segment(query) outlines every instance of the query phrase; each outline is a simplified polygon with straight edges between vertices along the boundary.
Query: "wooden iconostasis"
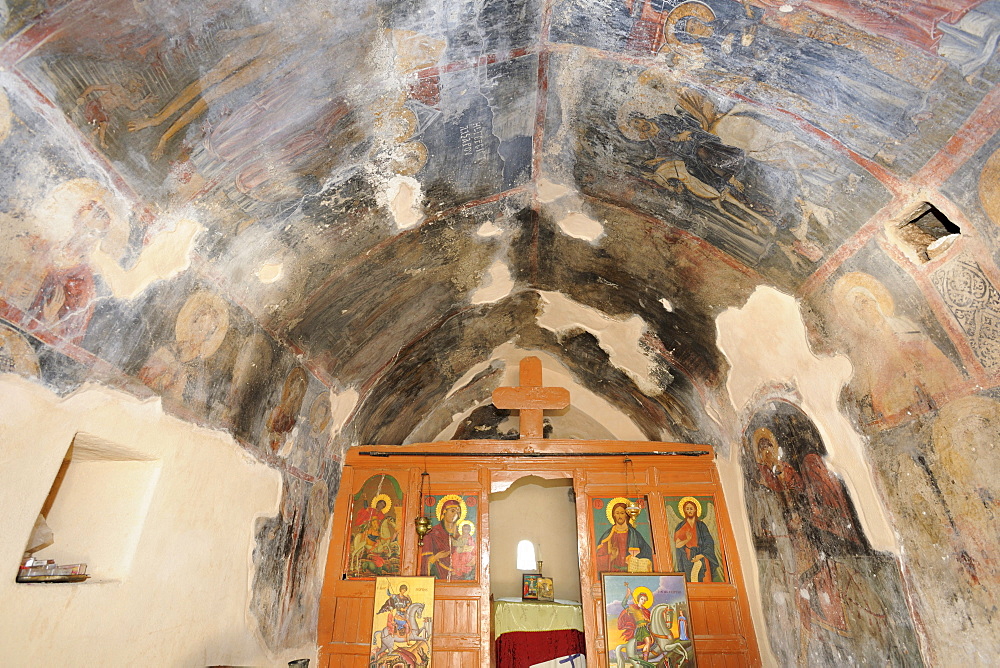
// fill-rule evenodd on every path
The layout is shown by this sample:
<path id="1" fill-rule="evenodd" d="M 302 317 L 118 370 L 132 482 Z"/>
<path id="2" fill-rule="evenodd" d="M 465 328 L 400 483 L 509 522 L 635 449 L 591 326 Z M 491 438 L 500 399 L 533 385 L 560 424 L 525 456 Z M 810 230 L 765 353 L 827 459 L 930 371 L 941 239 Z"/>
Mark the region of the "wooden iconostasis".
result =
<path id="1" fill-rule="evenodd" d="M 543 478 L 572 478 L 575 492 L 582 603 L 589 666 L 608 667 L 601 573 L 627 572 L 629 567 L 659 573 L 684 572 L 689 605 L 688 618 L 699 666 L 755 666 L 761 664 L 729 516 L 710 446 L 648 442 L 525 440 L 517 441 L 460 441 L 402 446 L 352 448 L 347 455 L 336 505 L 318 622 L 319 663 L 322 668 L 369 668 L 374 629 L 376 578 L 383 576 L 433 576 L 433 609 L 412 622 L 417 627 L 430 617 L 433 668 L 490 667 L 490 494 L 529 474 Z M 636 501 L 642 509 L 627 532 L 631 561 L 607 537 L 621 512 L 622 500 Z M 420 547 L 413 520 L 423 515 L 430 519 L 430 530 Z M 694 535 L 699 539 L 696 552 L 675 546 Z"/>

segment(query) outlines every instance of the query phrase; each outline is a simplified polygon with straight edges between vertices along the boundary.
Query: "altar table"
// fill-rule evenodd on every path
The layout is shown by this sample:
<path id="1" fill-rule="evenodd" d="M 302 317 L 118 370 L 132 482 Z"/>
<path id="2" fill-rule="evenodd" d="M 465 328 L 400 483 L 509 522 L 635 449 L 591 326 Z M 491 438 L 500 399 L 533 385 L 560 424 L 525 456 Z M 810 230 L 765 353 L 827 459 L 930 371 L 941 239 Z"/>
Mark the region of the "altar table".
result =
<path id="1" fill-rule="evenodd" d="M 525 601 L 514 598 L 501 598 L 493 601 L 493 634 L 495 641 L 495 654 L 498 668 L 528 668 L 536 664 L 567 656 L 580 655 L 575 659 L 566 662 L 566 668 L 583 668 L 585 649 L 582 608 L 580 603 L 568 601 Z"/>

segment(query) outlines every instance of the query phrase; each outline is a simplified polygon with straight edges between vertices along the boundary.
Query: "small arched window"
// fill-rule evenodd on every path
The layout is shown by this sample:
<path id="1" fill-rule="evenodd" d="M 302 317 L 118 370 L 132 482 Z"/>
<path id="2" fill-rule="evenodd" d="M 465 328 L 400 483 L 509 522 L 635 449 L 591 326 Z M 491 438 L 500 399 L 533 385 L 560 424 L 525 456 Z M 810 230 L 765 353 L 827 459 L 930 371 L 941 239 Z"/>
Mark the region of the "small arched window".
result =
<path id="1" fill-rule="evenodd" d="M 536 562 L 535 549 L 533 543 L 528 540 L 520 540 L 517 546 L 517 570 L 532 571 L 536 570 Z"/>

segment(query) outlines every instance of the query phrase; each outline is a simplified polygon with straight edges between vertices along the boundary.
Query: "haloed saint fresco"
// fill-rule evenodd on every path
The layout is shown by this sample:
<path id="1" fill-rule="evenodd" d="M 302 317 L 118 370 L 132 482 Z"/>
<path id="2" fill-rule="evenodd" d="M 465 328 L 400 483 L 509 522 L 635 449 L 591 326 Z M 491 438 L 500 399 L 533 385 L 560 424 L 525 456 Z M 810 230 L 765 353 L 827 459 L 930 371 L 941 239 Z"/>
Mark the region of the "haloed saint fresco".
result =
<path id="1" fill-rule="evenodd" d="M 432 521 L 431 529 L 424 538 L 419 551 L 420 574 L 442 580 L 475 580 L 478 561 L 477 516 L 478 496 L 470 495 L 447 494 L 443 495 L 425 495 L 424 500 L 424 512 Z"/>
<path id="2" fill-rule="evenodd" d="M 846 663 L 890 665 L 922 665 L 914 629 L 903 594 L 900 566 L 892 555 L 874 550 L 865 534 L 849 492 L 841 478 L 828 468 L 825 446 L 815 425 L 799 408 L 785 401 L 771 401 L 758 411 L 747 427 L 742 461 L 746 483 L 746 502 L 756 551 L 767 627 L 781 630 L 770 635 L 772 649 L 782 665 L 829 665 Z"/>
<path id="3" fill-rule="evenodd" d="M 701 583 L 726 581 L 725 570 L 718 535 L 714 498 L 710 496 L 685 496 L 664 498 L 666 515 L 671 532 L 670 537 L 673 556 L 674 570 L 684 573 L 687 581 Z"/>
<path id="4" fill-rule="evenodd" d="M 638 497 L 635 501 L 641 510 L 634 518 L 630 518 L 626 510 L 634 502 L 624 497 L 592 499 L 594 534 L 596 539 L 595 552 L 595 562 L 598 572 L 652 572 L 653 545 L 646 497 Z"/>
<path id="5" fill-rule="evenodd" d="M 346 571 L 351 577 L 370 577 L 380 575 L 394 575 L 400 573 L 400 552 L 398 527 L 402 519 L 402 509 L 403 495 L 396 479 L 391 476 L 382 474 L 370 477 L 353 497 L 349 555 Z"/>

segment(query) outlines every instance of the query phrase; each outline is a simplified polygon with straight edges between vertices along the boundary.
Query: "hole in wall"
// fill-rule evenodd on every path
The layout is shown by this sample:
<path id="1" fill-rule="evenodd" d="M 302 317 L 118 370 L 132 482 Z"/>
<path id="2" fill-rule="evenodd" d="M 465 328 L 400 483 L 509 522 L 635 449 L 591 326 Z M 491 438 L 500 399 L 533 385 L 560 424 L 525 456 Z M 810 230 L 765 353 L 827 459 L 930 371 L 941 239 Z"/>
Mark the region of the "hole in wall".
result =
<path id="1" fill-rule="evenodd" d="M 889 237 L 906 255 L 910 260 L 918 264 L 924 264 L 943 254 L 960 238 L 961 228 L 930 203 L 922 202 L 912 213 L 904 218 L 902 222 L 890 224 L 887 231 Z"/>
<path id="2" fill-rule="evenodd" d="M 130 448 L 86 433 L 78 433 L 71 442 L 37 517 L 34 527 L 26 543 L 24 555 L 43 561 L 52 560 L 57 564 L 87 564 L 87 574 L 98 580 L 119 580 L 128 574 L 148 511 L 160 470 L 160 462 Z"/>

